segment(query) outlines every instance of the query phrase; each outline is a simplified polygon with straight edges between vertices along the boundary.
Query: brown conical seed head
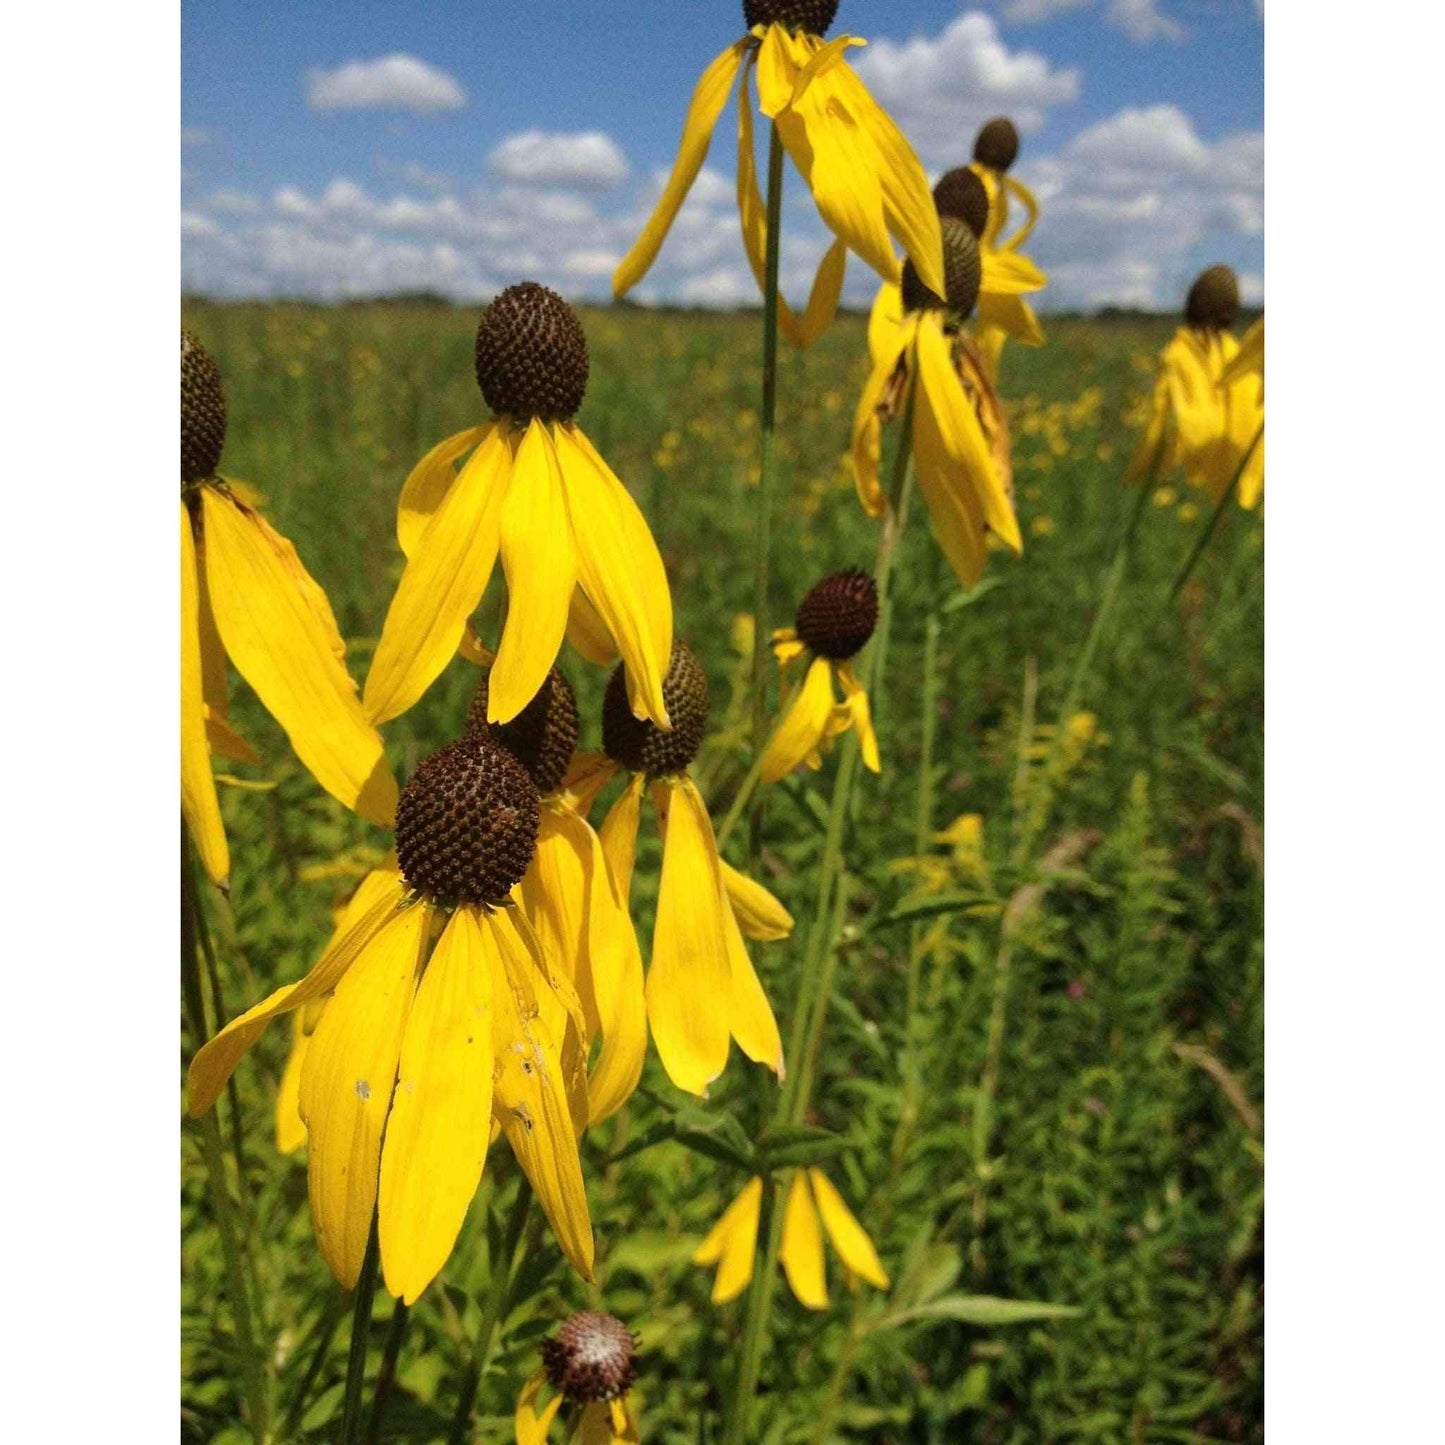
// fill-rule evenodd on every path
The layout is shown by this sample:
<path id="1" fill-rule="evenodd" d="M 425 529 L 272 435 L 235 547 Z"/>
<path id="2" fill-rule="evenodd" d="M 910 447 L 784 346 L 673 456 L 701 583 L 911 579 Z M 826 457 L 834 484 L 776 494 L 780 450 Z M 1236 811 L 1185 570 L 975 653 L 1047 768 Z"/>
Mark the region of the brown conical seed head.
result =
<path id="1" fill-rule="evenodd" d="M 940 217 L 952 217 L 963 221 L 976 238 L 981 238 L 986 228 L 989 215 L 989 199 L 987 189 L 977 172 L 968 166 L 953 168 L 942 177 L 933 190 L 933 198 Z"/>
<path id="2" fill-rule="evenodd" d="M 904 310 L 946 309 L 961 318 L 969 317 L 976 305 L 981 283 L 981 257 L 976 237 L 966 223 L 951 215 L 939 218 L 942 232 L 947 297 L 946 302 L 924 286 L 910 260 L 904 263 L 901 291 Z"/>
<path id="3" fill-rule="evenodd" d="M 1016 160 L 1020 146 L 1020 138 L 1017 128 L 1011 120 L 1005 117 L 997 117 L 986 122 L 977 135 L 974 148 L 974 160 L 997 171 L 1006 172 Z"/>
<path id="4" fill-rule="evenodd" d="M 671 731 L 663 730 L 648 720 L 635 718 L 631 710 L 624 667 L 619 665 L 610 679 L 604 698 L 602 723 L 604 750 L 612 760 L 633 771 L 656 777 L 680 773 L 689 766 L 701 746 L 710 709 L 707 675 L 690 647 L 675 638 L 668 672 L 663 682 L 663 697 L 672 725 Z"/>
<path id="5" fill-rule="evenodd" d="M 535 696 L 512 720 L 502 724 L 487 723 L 488 675 L 483 675 L 470 705 L 467 724 L 471 730 L 485 732 L 515 756 L 531 776 L 539 794 L 548 795 L 560 786 L 568 771 L 580 733 L 580 720 L 573 688 L 561 672 L 554 667 Z"/>
<path id="6" fill-rule="evenodd" d="M 1239 286 L 1235 272 L 1227 265 L 1214 265 L 1202 272 L 1192 284 L 1187 296 L 1184 315 L 1187 324 L 1198 329 L 1227 329 L 1235 322 L 1240 302 Z"/>
<path id="7" fill-rule="evenodd" d="M 572 1403 L 594 1403 L 610 1401 L 624 1395 L 635 1382 L 637 1337 L 611 1314 L 588 1311 L 572 1315 L 553 1336 L 543 1341 L 541 1348 L 546 1375 L 552 1387 Z"/>
<path id="8" fill-rule="evenodd" d="M 196 337 L 183 328 L 181 335 L 181 479 L 184 484 L 213 476 L 219 463 L 226 435 L 227 412 L 220 370 Z"/>
<path id="9" fill-rule="evenodd" d="M 876 582 L 871 575 L 857 568 L 850 568 L 823 578 L 810 589 L 799 606 L 795 625 L 799 638 L 817 655 L 839 662 L 846 661 L 856 655 L 872 636 L 878 622 L 879 602 Z"/>
<path id="10" fill-rule="evenodd" d="M 400 795 L 396 812 L 395 850 L 405 881 L 435 903 L 503 906 L 512 887 L 523 878 L 535 850 L 540 819 L 538 793 L 525 768 L 512 754 L 484 733 L 474 731 L 423 760 Z"/>
<path id="11" fill-rule="evenodd" d="M 576 315 L 557 293 L 532 281 L 507 288 L 494 299 L 481 318 L 476 337 L 475 360 L 477 379 L 485 400 L 494 413 L 520 419 L 570 420 L 584 399 L 590 370 L 586 338 Z"/>
<path id="12" fill-rule="evenodd" d="M 820 36 L 824 35 L 834 20 L 838 7 L 838 0 L 743 0 L 743 11 L 746 24 L 750 30 L 757 25 L 781 24 L 789 30 Z"/>

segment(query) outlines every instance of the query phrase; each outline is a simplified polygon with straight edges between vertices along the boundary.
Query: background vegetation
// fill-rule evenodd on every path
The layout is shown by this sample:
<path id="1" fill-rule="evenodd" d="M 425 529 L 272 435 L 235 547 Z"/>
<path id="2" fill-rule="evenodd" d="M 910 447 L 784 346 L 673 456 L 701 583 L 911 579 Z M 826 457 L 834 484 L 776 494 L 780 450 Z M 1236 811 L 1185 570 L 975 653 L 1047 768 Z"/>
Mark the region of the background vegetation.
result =
<path id="1" fill-rule="evenodd" d="M 878 711 L 885 773 L 865 780 L 850 847 L 852 922 L 824 1044 L 813 1122 L 842 1138 L 826 1167 L 876 1241 L 895 1288 L 852 1294 L 830 1260 L 831 1309 L 812 1315 L 780 1287 L 758 1418 L 765 1440 L 1245 1442 L 1262 1439 L 1262 522 L 1234 512 L 1177 604 L 1165 594 L 1209 506 L 1165 486 L 1152 497 L 1113 626 L 1062 739 L 1052 733 L 1128 504 L 1119 486 L 1166 321 L 1056 320 L 1047 349 L 1006 356 L 1024 558 L 996 557 L 986 585 L 965 604 L 918 511 L 903 548 L 893 649 Z M 482 416 L 472 372 L 473 313 L 426 305 L 194 306 L 184 316 L 223 369 L 232 417 L 222 471 L 252 483 L 329 594 L 361 678 L 401 564 L 392 529 L 400 481 L 429 444 Z M 644 506 L 670 570 L 679 628 L 710 667 L 714 735 L 698 771 L 720 814 L 747 760 L 743 744 L 758 367 L 757 319 L 613 310 L 585 313 L 593 375 L 581 422 Z M 641 1332 L 643 1439 L 704 1442 L 733 1365 L 743 1303 L 710 1305 L 711 1273 L 687 1261 L 747 1174 L 715 1138 L 702 1153 L 670 1136 L 696 1119 L 653 1061 L 631 1106 L 585 1141 L 603 1303 Z M 332 910 L 387 841 L 332 803 L 290 757 L 278 728 L 237 683 L 236 719 L 267 760 L 247 777 L 275 787 L 222 789 L 235 866 L 230 906 L 211 899 L 228 1014 L 306 970 L 330 930 Z M 524 1233 L 513 1309 L 481 1362 L 473 1348 L 518 1181 L 509 1155 L 498 1147 L 453 1260 L 407 1321 L 382 1440 L 502 1439 L 540 1337 L 589 1297 L 539 1229 Z M 222 1119 L 242 1198 L 287 1439 L 324 1441 L 337 1414 L 345 1359 L 345 1303 L 310 1240 L 303 1157 L 276 1155 L 271 1112 L 289 1034 L 281 1024 L 241 1067 Z M 843 453 L 864 367 L 863 320 L 844 317 L 809 355 L 783 358 L 774 623 L 823 572 L 871 561 L 877 534 L 856 503 Z M 196 1138 L 183 1131 L 183 1438 L 243 1442 L 229 1311 Z M 771 792 L 762 876 L 805 923 L 831 771 Z M 416 709 L 386 729 L 399 776 L 460 728 L 476 671 L 459 660 Z M 735 1055 L 709 1106 L 760 1127 L 771 1101 L 759 1071 Z M 753 949 L 786 1036 L 804 927 L 791 941 Z M 936 630 L 936 735 L 930 816 L 919 847 L 919 785 L 930 617 Z M 919 949 L 924 1007 L 913 1071 L 903 1043 L 908 951 Z M 605 676 L 566 653 L 591 745 Z M 645 841 L 634 894 L 641 937 L 649 936 L 657 851 Z M 450 1435 L 458 1391 L 481 1368 L 474 1435 Z M 1048 1302 L 1077 1313 L 1014 1319 L 981 1296 Z M 374 1325 L 379 1355 L 392 1305 L 382 1296 Z"/>

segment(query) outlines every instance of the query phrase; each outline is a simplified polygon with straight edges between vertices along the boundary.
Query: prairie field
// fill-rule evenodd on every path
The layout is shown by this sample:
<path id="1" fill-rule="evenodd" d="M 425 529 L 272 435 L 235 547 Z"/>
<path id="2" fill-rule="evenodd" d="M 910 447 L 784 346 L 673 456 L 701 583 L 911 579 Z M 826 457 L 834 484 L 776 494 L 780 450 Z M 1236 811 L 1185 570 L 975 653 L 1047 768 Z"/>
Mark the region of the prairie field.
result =
<path id="1" fill-rule="evenodd" d="M 1212 507 L 1175 478 L 1147 501 L 1109 625 L 1071 688 L 1133 498 L 1120 487 L 1169 319 L 1052 318 L 1045 349 L 1008 348 L 1003 367 L 1024 555 L 994 554 L 983 585 L 963 594 L 915 503 L 895 571 L 891 653 L 873 702 L 884 768 L 862 777 L 847 842 L 836 995 L 817 1049 L 813 1145 L 881 1254 L 891 1289 L 855 1285 L 829 1257 L 829 1308 L 806 1310 L 778 1277 L 756 1421 L 761 1442 L 1250 1442 L 1263 1440 L 1263 517 L 1231 507 L 1179 597 L 1169 587 Z M 571 1273 L 535 1212 L 520 1231 L 517 1279 L 499 1312 L 491 1283 L 518 1219 L 519 1170 L 499 1142 L 450 1263 L 401 1324 L 378 1292 L 367 1400 L 384 1355 L 395 1380 L 373 1439 L 412 1442 L 510 1440 L 517 1391 L 538 1366 L 538 1344 L 570 1310 L 602 1306 L 641 1335 L 641 1372 L 634 1396 L 647 1442 L 714 1442 L 747 1303 L 711 1304 L 713 1273 L 690 1256 L 750 1176 L 749 1155 L 771 1114 L 777 1084 L 736 1053 L 705 1103 L 677 1092 L 651 1057 L 638 1094 L 582 1143 L 598 1257 L 596 1292 Z M 411 466 L 435 441 L 484 419 L 473 371 L 474 311 L 418 302 L 340 307 L 191 303 L 182 312 L 225 376 L 230 420 L 222 472 L 252 486 L 332 601 L 354 677 L 363 677 L 403 561 L 395 537 L 396 496 Z M 720 819 L 747 769 L 759 379 L 757 316 L 584 309 L 592 378 L 579 422 L 645 511 L 669 570 L 678 630 L 708 667 L 711 731 L 694 776 Z M 390 842 L 321 792 L 260 704 L 233 678 L 234 720 L 264 758 L 221 789 L 234 886 L 206 899 L 225 1018 L 306 971 L 331 932 L 334 911 Z M 254 1311 L 272 1370 L 276 1440 L 331 1441 L 341 1409 L 350 1306 L 313 1245 L 303 1154 L 276 1150 L 275 1101 L 290 1035 L 279 1022 L 239 1068 L 219 1116 L 255 1283 Z M 817 577 L 874 559 L 878 526 L 859 506 L 846 459 L 852 413 L 867 371 L 864 318 L 844 316 L 811 352 L 782 356 L 770 625 L 784 625 Z M 183 1129 L 183 1439 L 244 1445 L 247 1429 L 224 1269 L 195 1125 Z M 768 790 L 757 873 L 799 920 L 793 938 L 751 948 L 786 1039 L 792 1020 L 836 756 Z M 478 670 L 460 657 L 417 706 L 383 730 L 398 779 L 461 730 Z M 645 954 L 660 867 L 656 829 L 642 828 L 633 908 Z M 563 651 L 592 748 L 607 673 Z M 500 572 L 476 617 L 482 638 L 497 636 Z M 915 1037 L 906 1037 L 908 979 L 919 988 Z M 476 1388 L 472 1423 L 454 1426 L 459 1398 Z M 747 828 L 726 849 L 741 865 Z"/>

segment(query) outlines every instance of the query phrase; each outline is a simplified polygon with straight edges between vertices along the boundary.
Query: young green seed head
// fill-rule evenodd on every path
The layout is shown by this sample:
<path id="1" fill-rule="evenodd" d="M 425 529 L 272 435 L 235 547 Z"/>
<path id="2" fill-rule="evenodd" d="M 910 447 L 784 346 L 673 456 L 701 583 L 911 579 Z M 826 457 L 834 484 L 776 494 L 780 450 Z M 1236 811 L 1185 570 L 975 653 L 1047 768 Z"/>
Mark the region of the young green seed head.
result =
<path id="1" fill-rule="evenodd" d="M 474 732 L 425 758 L 402 791 L 397 805 L 395 845 L 405 882 L 437 903 L 503 906 L 513 886 L 523 878 L 535 850 L 540 818 L 537 790 L 523 765 L 486 733 Z"/>
<path id="2" fill-rule="evenodd" d="M 624 668 L 620 663 L 613 673 L 605 693 L 602 717 L 604 750 L 611 759 L 630 770 L 656 777 L 680 773 L 689 766 L 701 746 L 711 705 L 706 674 L 692 650 L 680 640 L 674 639 L 669 669 L 663 684 L 663 696 L 673 728 L 666 732 L 648 720 L 636 718 L 631 711 Z"/>
<path id="3" fill-rule="evenodd" d="M 836 16 L 839 0 L 743 0 L 743 8 L 746 25 L 750 30 L 757 25 L 781 24 L 789 30 L 820 36 L 824 35 Z"/>
<path id="4" fill-rule="evenodd" d="M 611 1314 L 589 1311 L 571 1315 L 553 1336 L 543 1341 L 541 1348 L 546 1376 L 553 1388 L 570 1402 L 582 1404 L 611 1401 L 625 1394 L 635 1382 L 637 1337 Z"/>
<path id="5" fill-rule="evenodd" d="M 475 360 L 477 379 L 485 400 L 494 413 L 518 419 L 568 420 L 577 412 L 585 394 L 590 370 L 586 338 L 574 311 L 553 291 L 534 282 L 524 282 L 502 291 L 482 315 L 476 337 Z"/>
<path id="6" fill-rule="evenodd" d="M 969 165 L 948 170 L 935 187 L 932 195 L 940 217 L 951 217 L 964 221 L 976 238 L 981 238 L 987 225 L 989 214 L 989 202 L 987 189 L 979 175 Z"/>
<path id="7" fill-rule="evenodd" d="M 1006 172 L 1016 160 L 1020 145 L 1020 138 L 1016 127 L 1012 121 L 1005 117 L 997 117 L 988 121 L 980 130 L 975 141 L 973 160 L 1001 172 Z"/>
<path id="8" fill-rule="evenodd" d="M 798 608 L 795 627 L 799 637 L 815 654 L 837 662 L 845 661 L 856 655 L 868 641 L 876 628 L 879 612 L 877 584 L 872 576 L 858 568 L 850 568 L 823 578 L 811 588 Z"/>
<path id="9" fill-rule="evenodd" d="M 1229 266 L 1214 265 L 1202 272 L 1192 284 L 1187 296 L 1184 315 L 1188 325 L 1197 329 L 1227 330 L 1235 322 L 1240 302 L 1237 276 Z"/>
<path id="10" fill-rule="evenodd" d="M 540 795 L 550 794 L 560 786 L 568 771 L 581 730 L 574 689 L 555 666 L 537 693 L 515 718 L 504 724 L 488 724 L 488 674 L 482 676 L 468 711 L 468 725 L 471 730 L 485 733 L 508 750 L 525 767 Z"/>
<path id="11" fill-rule="evenodd" d="M 923 285 L 910 260 L 904 263 L 902 281 L 902 299 L 905 310 L 946 309 L 962 319 L 969 316 L 976 305 L 981 283 L 981 257 L 975 235 L 966 223 L 953 216 L 942 216 L 941 220 L 947 297 L 941 299 Z"/>
<path id="12" fill-rule="evenodd" d="M 181 481 L 186 484 L 213 476 L 219 463 L 226 435 L 227 411 L 220 372 L 214 360 L 191 333 L 183 328 L 181 334 Z"/>

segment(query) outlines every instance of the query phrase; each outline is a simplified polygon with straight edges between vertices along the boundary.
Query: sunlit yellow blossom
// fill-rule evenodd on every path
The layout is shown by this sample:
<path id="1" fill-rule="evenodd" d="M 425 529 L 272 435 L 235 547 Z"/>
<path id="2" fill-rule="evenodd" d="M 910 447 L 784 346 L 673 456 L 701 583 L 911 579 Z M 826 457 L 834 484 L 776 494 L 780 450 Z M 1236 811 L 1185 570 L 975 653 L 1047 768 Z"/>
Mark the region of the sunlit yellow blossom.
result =
<path id="1" fill-rule="evenodd" d="M 720 54 L 705 70 L 693 95 L 674 166 L 651 219 L 613 276 L 614 295 L 621 298 L 648 272 L 709 151 L 713 131 L 738 79 L 738 200 L 746 253 L 760 288 L 765 286 L 767 215 L 756 172 L 751 91 L 751 75 L 756 69 L 760 113 L 774 122 L 783 146 L 809 188 L 821 216 L 837 239 L 822 260 L 802 316 L 780 300 L 779 328 L 795 347 L 809 346 L 825 330 L 835 312 L 844 277 L 847 250 L 855 252 L 886 281 L 901 279 L 893 242 L 900 245 L 928 286 L 941 293 L 944 283 L 939 227 L 924 171 L 911 146 L 848 64 L 847 51 L 866 42 L 846 35 L 825 42 L 823 38 L 837 11 L 837 0 L 743 0 L 748 33 Z"/>
<path id="2" fill-rule="evenodd" d="M 1264 478 L 1263 331 L 1261 319 L 1257 337 L 1250 336 L 1250 355 L 1259 358 L 1235 365 L 1241 354 L 1240 344 L 1228 329 L 1238 309 L 1238 283 L 1228 267 L 1217 266 L 1202 273 L 1191 288 L 1182 325 L 1161 354 L 1145 430 L 1124 478 L 1129 485 L 1149 485 L 1181 466 L 1187 481 L 1220 500 L 1238 475 L 1237 496 L 1241 507 L 1254 508 L 1261 498 Z"/>
<path id="3" fill-rule="evenodd" d="M 725 1068 L 733 1039 L 747 1057 L 783 1075 L 783 1052 L 776 1022 L 743 938 L 777 939 L 791 933 L 793 918 L 764 887 L 734 870 L 720 857 L 706 804 L 687 771 L 701 744 L 709 708 L 707 678 L 690 648 L 676 640 L 664 690 L 675 726 L 668 733 L 634 717 L 626 705 L 626 685 L 621 667 L 613 676 L 604 701 L 603 736 L 606 755 L 580 761 L 571 783 L 584 811 L 617 770 L 632 774 L 598 831 L 623 901 L 629 897 L 643 795 L 650 794 L 663 838 L 663 860 L 646 990 L 647 1014 L 659 1058 L 674 1085 L 701 1096 Z"/>
<path id="4" fill-rule="evenodd" d="M 581 1445 L 638 1445 L 640 1434 L 630 1393 L 636 1377 L 636 1337 L 616 1317 L 589 1310 L 571 1316 L 542 1346 L 544 1365 L 526 1381 L 519 1395 L 514 1420 L 516 1445 L 546 1445 L 548 1431 L 565 1401 L 577 1411 L 569 1422 L 565 1438 L 578 1440 Z M 555 1395 L 539 1413 L 535 1405 L 541 1392 L 549 1384 Z"/>
<path id="5" fill-rule="evenodd" d="M 872 1242 L 835 1187 L 818 1168 L 806 1168 L 795 1172 L 785 1204 L 780 1259 L 793 1294 L 809 1309 L 822 1310 L 828 1305 L 823 1248 L 824 1232 L 842 1260 L 850 1279 L 855 1276 L 884 1291 L 891 1286 Z M 722 1304 L 739 1296 L 751 1280 L 755 1260 L 763 1180 L 753 1177 L 725 1212 L 692 1256 L 695 1265 L 718 1265 L 711 1299 Z"/>
<path id="6" fill-rule="evenodd" d="M 867 692 L 852 671 L 851 660 L 870 639 L 878 620 L 878 594 L 874 578 L 856 568 L 825 577 L 808 592 L 798 610 L 795 627 L 773 632 L 774 652 L 783 668 L 805 653 L 813 654 L 802 683 L 766 747 L 761 770 L 762 781 L 774 783 L 804 763 L 815 769 L 821 766 L 821 755 L 835 737 L 851 728 L 857 728 L 863 764 L 876 773 L 881 767 Z M 835 698 L 835 681 L 844 696 L 841 702 Z"/>
<path id="7" fill-rule="evenodd" d="M 503 291 L 483 314 L 477 336 L 477 375 L 494 420 L 439 442 L 415 467 L 402 489 L 396 533 L 407 562 L 388 612 L 364 690 L 365 707 L 377 723 L 396 717 L 416 702 L 454 656 L 500 557 L 508 588 L 507 618 L 491 675 L 489 721 L 508 721 L 536 696 L 566 637 L 590 660 L 605 664 L 620 656 L 627 663 L 633 710 L 664 728 L 669 725 L 660 685 L 671 649 L 672 607 L 665 569 L 642 512 L 572 418 L 582 401 L 588 378 L 587 344 L 575 315 L 556 294 L 532 282 Z"/>
<path id="8" fill-rule="evenodd" d="M 273 529 L 247 497 L 244 485 L 217 475 L 226 429 L 226 409 L 219 370 L 193 336 L 181 333 L 181 811 L 208 877 L 222 885 L 229 875 L 229 853 L 220 814 L 211 756 L 255 764 L 260 758 L 229 724 L 227 657 L 285 730 L 298 757 L 327 791 L 374 824 L 390 826 L 398 793 L 378 732 L 366 718 L 345 663 L 345 646 L 324 592 L 303 566 L 292 544 Z"/>
<path id="9" fill-rule="evenodd" d="M 321 1253 L 343 1287 L 355 1287 L 375 1217 L 383 1277 L 393 1295 L 414 1302 L 447 1260 L 481 1175 L 494 1124 L 504 1132 L 570 1262 L 590 1278 L 594 1248 L 576 1141 L 587 1121 L 586 1024 L 576 990 L 545 952 L 521 905 L 519 885 L 533 856 L 540 822 L 536 789 L 522 764 L 487 735 L 475 731 L 424 761 L 401 795 L 397 810 L 397 861 L 365 878 L 331 944 L 303 980 L 280 988 L 230 1024 L 196 1054 L 189 1072 L 189 1108 L 197 1116 L 212 1105 L 237 1065 L 274 1017 L 325 1001 L 299 1065 L 298 1110 L 307 1133 L 310 1210 Z"/>
<path id="10" fill-rule="evenodd" d="M 981 419 L 979 398 L 985 396 L 986 378 L 976 376 L 968 349 L 958 335 L 957 322 L 970 313 L 977 295 L 977 246 L 966 226 L 950 217 L 944 224 L 950 252 L 950 295 L 944 299 L 913 286 L 881 288 L 870 317 L 868 338 L 873 366 L 855 411 L 851 452 L 855 483 L 865 510 L 881 517 L 889 504 L 879 480 L 882 422 L 911 415 L 908 440 L 918 480 L 938 540 L 960 580 L 971 588 L 983 574 L 990 535 L 1016 554 L 1022 551 L 1022 540 L 1006 483 Z M 964 377 L 973 377 L 977 385 L 966 387 Z"/>

